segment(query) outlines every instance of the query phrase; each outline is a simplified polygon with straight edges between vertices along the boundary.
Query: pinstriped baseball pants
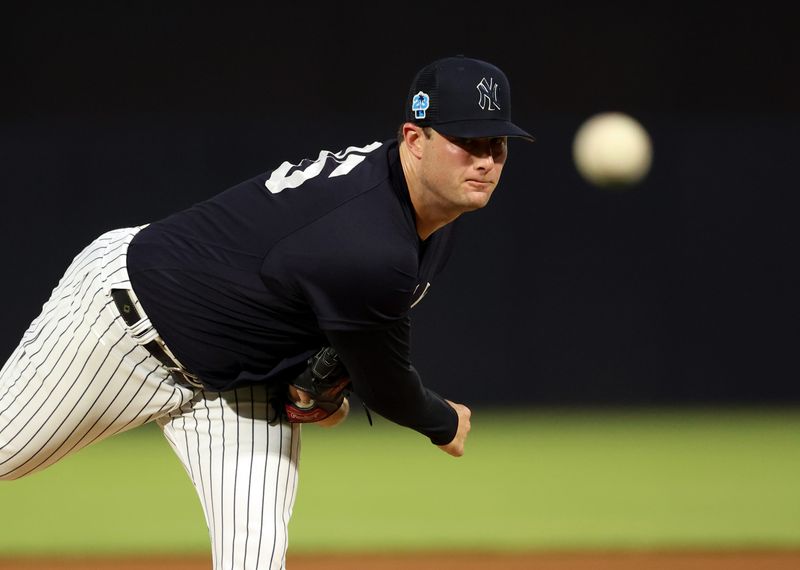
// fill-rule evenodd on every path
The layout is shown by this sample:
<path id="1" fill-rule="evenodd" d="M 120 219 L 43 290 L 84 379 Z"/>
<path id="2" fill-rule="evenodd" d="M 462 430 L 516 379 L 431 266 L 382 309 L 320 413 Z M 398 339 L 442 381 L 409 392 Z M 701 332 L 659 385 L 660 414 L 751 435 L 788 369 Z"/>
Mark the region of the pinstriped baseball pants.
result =
<path id="1" fill-rule="evenodd" d="M 269 425 L 270 410 L 265 387 L 254 386 L 221 393 L 199 390 L 179 383 L 142 345 L 138 344 L 117 311 L 109 292 L 113 288 L 130 288 L 124 261 L 128 244 L 139 228 L 124 228 L 105 233 L 78 254 L 0 371 L 0 479 L 16 479 L 43 469 L 87 445 L 155 420 L 192 480 L 203 507 L 211 539 L 214 570 L 285 569 L 287 529 L 295 498 L 300 448 L 300 425 L 285 423 Z"/>

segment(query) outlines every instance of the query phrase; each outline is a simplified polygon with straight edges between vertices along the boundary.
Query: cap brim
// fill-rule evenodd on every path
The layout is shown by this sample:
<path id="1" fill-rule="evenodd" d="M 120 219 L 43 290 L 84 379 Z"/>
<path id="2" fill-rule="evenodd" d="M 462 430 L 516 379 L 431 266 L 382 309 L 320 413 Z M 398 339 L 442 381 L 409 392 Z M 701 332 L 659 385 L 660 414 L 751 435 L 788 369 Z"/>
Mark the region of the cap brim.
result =
<path id="1" fill-rule="evenodd" d="M 508 121 L 496 120 L 479 120 L 475 121 L 455 121 L 446 123 L 432 124 L 430 126 L 440 133 L 449 136 L 464 138 L 476 138 L 499 137 L 503 136 L 521 138 L 531 142 L 535 141 L 535 138 L 527 132 Z"/>

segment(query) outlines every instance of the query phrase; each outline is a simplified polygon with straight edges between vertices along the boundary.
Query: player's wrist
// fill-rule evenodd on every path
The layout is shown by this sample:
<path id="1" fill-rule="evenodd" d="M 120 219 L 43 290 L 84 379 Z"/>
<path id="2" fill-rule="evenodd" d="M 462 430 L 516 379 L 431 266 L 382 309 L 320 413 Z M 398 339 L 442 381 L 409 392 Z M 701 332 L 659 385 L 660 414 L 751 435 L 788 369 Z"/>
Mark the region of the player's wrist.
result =
<path id="1" fill-rule="evenodd" d="M 348 398 L 344 397 L 341 405 L 338 410 L 328 417 L 315 423 L 317 425 L 327 428 L 335 427 L 345 420 L 349 414 L 350 407 Z"/>

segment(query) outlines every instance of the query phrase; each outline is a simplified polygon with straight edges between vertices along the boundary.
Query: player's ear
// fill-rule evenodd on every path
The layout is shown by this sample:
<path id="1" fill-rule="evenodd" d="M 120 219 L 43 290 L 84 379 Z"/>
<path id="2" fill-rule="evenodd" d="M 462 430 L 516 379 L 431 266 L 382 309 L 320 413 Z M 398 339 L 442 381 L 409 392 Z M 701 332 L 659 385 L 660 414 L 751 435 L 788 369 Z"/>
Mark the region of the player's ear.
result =
<path id="1" fill-rule="evenodd" d="M 407 122 L 402 127 L 403 139 L 408 149 L 415 157 L 420 158 L 422 153 L 422 141 L 425 137 L 422 127 L 419 126 L 413 123 Z"/>

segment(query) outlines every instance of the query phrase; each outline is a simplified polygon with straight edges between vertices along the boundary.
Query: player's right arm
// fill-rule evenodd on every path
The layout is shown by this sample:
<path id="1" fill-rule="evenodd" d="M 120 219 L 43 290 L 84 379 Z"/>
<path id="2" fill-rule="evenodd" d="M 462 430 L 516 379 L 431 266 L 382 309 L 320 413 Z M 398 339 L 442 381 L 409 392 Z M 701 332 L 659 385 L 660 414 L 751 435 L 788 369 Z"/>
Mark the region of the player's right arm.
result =
<path id="1" fill-rule="evenodd" d="M 451 403 L 423 385 L 420 377 L 410 361 L 409 322 L 406 318 L 387 328 L 364 331 L 325 331 L 330 343 L 338 352 L 350 375 L 354 392 L 361 398 L 365 405 L 390 421 L 415 430 L 425 435 L 444 451 L 454 456 L 461 456 L 464 451 L 464 442 L 470 428 L 468 407 Z"/>

